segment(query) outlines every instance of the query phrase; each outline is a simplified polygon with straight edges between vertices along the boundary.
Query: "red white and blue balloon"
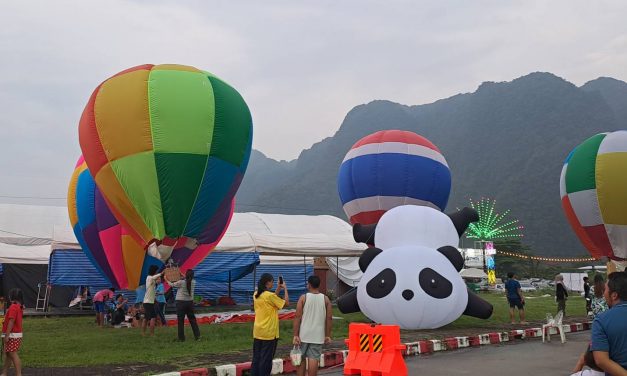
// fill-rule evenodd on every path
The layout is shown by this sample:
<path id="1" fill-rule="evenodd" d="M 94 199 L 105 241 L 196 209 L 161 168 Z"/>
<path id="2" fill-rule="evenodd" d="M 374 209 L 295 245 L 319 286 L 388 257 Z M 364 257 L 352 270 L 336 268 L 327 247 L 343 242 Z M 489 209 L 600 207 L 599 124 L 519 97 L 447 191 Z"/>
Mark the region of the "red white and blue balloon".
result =
<path id="1" fill-rule="evenodd" d="M 408 204 L 429 207 L 442 211 L 446 208 L 451 188 L 451 175 L 447 162 L 438 148 L 426 138 L 412 132 L 396 130 L 386 130 L 377 132 L 367 136 L 355 143 L 345 157 L 340 167 L 337 182 L 339 194 L 345 212 L 351 223 L 370 224 L 377 223 L 379 219 L 386 211 L 395 207 Z"/>

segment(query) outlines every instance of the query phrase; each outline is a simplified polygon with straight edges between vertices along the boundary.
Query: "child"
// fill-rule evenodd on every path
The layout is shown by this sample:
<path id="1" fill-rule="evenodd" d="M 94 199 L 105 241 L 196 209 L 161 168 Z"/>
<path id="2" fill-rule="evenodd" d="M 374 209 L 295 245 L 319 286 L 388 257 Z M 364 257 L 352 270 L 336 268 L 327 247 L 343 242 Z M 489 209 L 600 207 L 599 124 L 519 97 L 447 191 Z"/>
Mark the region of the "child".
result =
<path id="1" fill-rule="evenodd" d="M 2 376 L 7 375 L 10 366 L 12 362 L 16 370 L 16 375 L 21 376 L 21 362 L 18 353 L 22 340 L 23 297 L 22 290 L 15 288 L 9 292 L 10 306 L 6 313 L 2 329 L 2 334 L 4 349 L 3 369 Z"/>

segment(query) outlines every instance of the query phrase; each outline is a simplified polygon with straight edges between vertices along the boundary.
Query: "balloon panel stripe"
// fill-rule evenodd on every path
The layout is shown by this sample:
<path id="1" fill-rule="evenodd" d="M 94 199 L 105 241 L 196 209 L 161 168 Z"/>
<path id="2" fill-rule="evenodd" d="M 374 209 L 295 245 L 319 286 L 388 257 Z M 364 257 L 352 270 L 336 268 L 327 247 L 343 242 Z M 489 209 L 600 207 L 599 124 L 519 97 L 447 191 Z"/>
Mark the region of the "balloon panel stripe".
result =
<path id="1" fill-rule="evenodd" d="M 150 106 L 150 122 L 155 153 L 179 153 L 208 155 L 213 136 L 213 129 L 215 117 L 214 94 L 212 88 L 203 73 L 171 70 L 153 70 L 150 74 L 148 89 Z"/>

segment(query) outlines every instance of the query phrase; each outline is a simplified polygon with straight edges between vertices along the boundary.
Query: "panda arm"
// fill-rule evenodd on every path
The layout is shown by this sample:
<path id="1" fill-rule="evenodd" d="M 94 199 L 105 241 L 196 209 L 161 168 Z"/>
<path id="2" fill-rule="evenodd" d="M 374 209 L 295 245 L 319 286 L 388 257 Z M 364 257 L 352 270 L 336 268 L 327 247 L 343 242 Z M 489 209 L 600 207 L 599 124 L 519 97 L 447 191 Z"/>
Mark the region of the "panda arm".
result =
<path id="1" fill-rule="evenodd" d="M 361 311 L 357 300 L 357 286 L 344 294 L 338 298 L 337 302 L 338 308 L 342 313 L 353 313 Z"/>
<path id="2" fill-rule="evenodd" d="M 489 303 L 468 289 L 468 301 L 466 309 L 463 314 L 466 315 L 483 319 L 488 319 L 492 314 L 493 310 L 493 306 Z"/>

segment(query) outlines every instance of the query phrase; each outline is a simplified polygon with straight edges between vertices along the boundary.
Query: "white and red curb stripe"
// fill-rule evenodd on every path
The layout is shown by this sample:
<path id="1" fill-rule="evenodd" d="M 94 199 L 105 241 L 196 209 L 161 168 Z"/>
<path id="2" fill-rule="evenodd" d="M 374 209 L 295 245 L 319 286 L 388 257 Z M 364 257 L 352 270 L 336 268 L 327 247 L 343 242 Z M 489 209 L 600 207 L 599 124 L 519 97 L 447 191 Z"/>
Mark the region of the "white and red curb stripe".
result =
<path id="1" fill-rule="evenodd" d="M 404 355 L 411 356 L 458 349 L 463 348 L 497 344 L 511 341 L 515 339 L 537 338 L 542 337 L 542 327 L 514 330 L 507 332 L 493 332 L 471 336 L 449 337 L 439 340 L 424 340 L 405 344 L 406 348 Z M 245 376 L 250 375 L 251 362 L 225 365 L 209 368 L 202 368 L 177 372 L 171 372 L 158 375 L 159 376 Z M 348 350 L 342 350 L 323 353 L 320 359 L 319 368 L 327 368 L 343 364 L 348 354 Z M 272 375 L 295 373 L 295 369 L 292 365 L 289 358 L 273 360 Z M 564 333 L 585 331 L 591 329 L 591 322 L 563 324 Z M 551 334 L 557 334 L 556 328 L 549 328 Z"/>

